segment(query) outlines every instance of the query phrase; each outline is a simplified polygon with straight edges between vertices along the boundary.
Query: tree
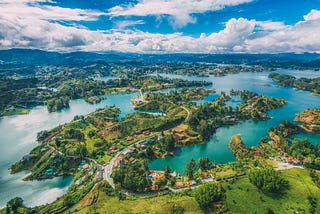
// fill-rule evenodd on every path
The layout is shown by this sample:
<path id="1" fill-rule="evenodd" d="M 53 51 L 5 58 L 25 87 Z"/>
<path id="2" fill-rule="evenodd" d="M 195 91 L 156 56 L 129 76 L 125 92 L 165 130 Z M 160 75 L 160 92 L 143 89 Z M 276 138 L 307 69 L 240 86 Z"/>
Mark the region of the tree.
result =
<path id="1" fill-rule="evenodd" d="M 121 167 L 113 172 L 113 178 L 115 183 L 118 184 L 118 183 L 125 189 L 137 192 L 143 192 L 150 187 L 151 184 L 151 180 L 146 177 L 146 173 L 148 172 L 148 167 L 147 162 L 143 161 L 138 161 L 133 163 L 126 165 L 121 166 Z"/>
<path id="2" fill-rule="evenodd" d="M 169 165 L 167 165 L 167 166 L 164 173 L 165 174 L 165 178 L 168 179 L 170 178 L 171 169 Z"/>
<path id="3" fill-rule="evenodd" d="M 149 145 L 147 145 L 146 152 L 147 159 L 148 158 L 150 159 L 154 158 L 154 154 L 155 155 L 153 150 L 151 146 Z"/>
<path id="4" fill-rule="evenodd" d="M 170 136 L 166 136 L 163 138 L 164 148 L 165 150 L 169 152 L 173 152 L 175 149 L 175 140 L 172 135 L 168 135 Z"/>
<path id="5" fill-rule="evenodd" d="M 121 201 L 125 200 L 126 199 L 126 195 L 120 191 L 119 191 L 117 195 L 118 196 L 118 200 Z"/>
<path id="6" fill-rule="evenodd" d="M 193 179 L 194 169 L 195 171 L 196 164 L 195 160 L 192 158 L 188 164 L 187 164 L 185 172 L 186 176 L 190 179 Z"/>
<path id="7" fill-rule="evenodd" d="M 156 184 L 159 188 L 160 189 L 166 186 L 168 182 L 167 179 L 161 179 L 157 181 L 156 180 L 155 186 Z"/>
<path id="8" fill-rule="evenodd" d="M 279 171 L 275 171 L 272 167 L 268 167 L 266 168 L 249 170 L 249 174 L 248 174 L 250 182 L 256 186 L 259 189 L 265 192 L 274 193 L 278 193 L 288 188 L 288 183 L 289 182 L 284 179 Z"/>
<path id="9" fill-rule="evenodd" d="M 71 196 L 67 194 L 63 199 L 63 205 L 68 208 L 72 206 L 73 204 L 74 206 L 74 203 Z"/>
<path id="10" fill-rule="evenodd" d="M 195 195 L 195 199 L 199 205 L 201 209 L 207 209 L 212 207 L 213 203 L 221 199 L 222 193 L 221 186 L 216 183 L 205 183 L 195 190 L 194 197 Z"/>
<path id="11" fill-rule="evenodd" d="M 208 158 L 206 157 L 202 158 L 200 158 L 199 161 L 199 168 L 203 171 L 208 170 L 210 167 L 210 162 Z"/>
<path id="12" fill-rule="evenodd" d="M 67 131 L 67 133 L 71 139 L 77 139 L 78 141 L 82 141 L 84 140 L 84 136 L 82 132 L 80 130 L 71 128 L 71 129 Z"/>
<path id="13" fill-rule="evenodd" d="M 86 157 L 88 155 L 88 151 L 85 145 L 81 144 L 77 147 L 77 154 L 81 157 Z"/>
<path id="14" fill-rule="evenodd" d="M 38 142 L 42 141 L 49 136 L 49 132 L 46 130 L 44 130 L 37 133 L 37 141 L 40 141 Z"/>
<path id="15" fill-rule="evenodd" d="M 169 180 L 168 185 L 171 187 L 175 186 L 176 182 L 176 177 L 171 177 Z"/>
<path id="16" fill-rule="evenodd" d="M 184 208 L 175 204 L 172 206 L 171 205 L 170 214 L 183 214 L 185 212 Z"/>
<path id="17" fill-rule="evenodd" d="M 13 213 L 17 213 L 17 210 L 18 208 L 23 206 L 23 199 L 19 197 L 16 197 L 7 202 L 6 208 L 6 212 L 9 213 L 12 211 Z"/>

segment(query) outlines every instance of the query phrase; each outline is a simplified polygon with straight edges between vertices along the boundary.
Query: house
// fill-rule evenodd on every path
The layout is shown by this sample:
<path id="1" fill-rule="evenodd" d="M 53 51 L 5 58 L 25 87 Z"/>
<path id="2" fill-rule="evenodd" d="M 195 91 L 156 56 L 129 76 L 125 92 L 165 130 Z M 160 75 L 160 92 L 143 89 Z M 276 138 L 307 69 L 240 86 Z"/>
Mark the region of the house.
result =
<path id="1" fill-rule="evenodd" d="M 151 132 L 148 130 L 147 130 L 142 133 L 145 135 L 150 135 Z"/>
<path id="2" fill-rule="evenodd" d="M 118 156 L 115 160 L 114 162 L 114 166 L 119 168 L 121 164 L 123 161 L 123 157 L 122 156 Z"/>
<path id="3" fill-rule="evenodd" d="M 182 188 L 186 185 L 182 182 L 176 182 L 176 187 L 178 188 Z"/>
<path id="4" fill-rule="evenodd" d="M 205 182 L 212 182 L 213 180 L 213 179 L 210 173 L 208 172 L 204 172 L 200 177 L 201 180 Z"/>
<path id="5" fill-rule="evenodd" d="M 89 172 L 84 176 L 89 177 L 94 173 L 91 171 Z"/>
<path id="6" fill-rule="evenodd" d="M 152 185 L 150 188 L 151 191 L 158 191 L 159 189 L 158 185 Z"/>
<path id="7" fill-rule="evenodd" d="M 134 157 L 130 157 L 129 160 L 131 162 L 135 161 L 135 158 Z"/>
<path id="8" fill-rule="evenodd" d="M 135 148 L 131 147 L 127 148 L 123 153 L 125 155 L 126 155 L 133 152 L 134 150 L 135 152 Z"/>
<path id="9" fill-rule="evenodd" d="M 188 183 L 189 188 L 191 186 L 197 185 L 196 184 L 198 183 L 194 180 L 190 180 Z"/>
<path id="10" fill-rule="evenodd" d="M 127 139 L 127 141 L 131 141 L 135 138 L 132 136 L 128 136 Z"/>
<path id="11" fill-rule="evenodd" d="M 301 160 L 299 160 L 295 158 L 292 160 L 292 164 L 295 166 L 301 166 L 302 165 L 300 161 Z"/>
<path id="12" fill-rule="evenodd" d="M 201 176 L 200 175 L 200 179 L 205 179 L 211 177 L 211 176 L 209 172 L 203 172 Z"/>
<path id="13" fill-rule="evenodd" d="M 86 170 L 90 168 L 90 165 L 88 164 L 84 164 L 82 168 L 84 170 Z"/>
<path id="14" fill-rule="evenodd" d="M 162 174 L 162 175 L 157 174 L 159 175 L 154 176 L 152 180 L 153 180 L 154 184 L 155 183 L 160 180 L 162 180 L 166 177 Z"/>

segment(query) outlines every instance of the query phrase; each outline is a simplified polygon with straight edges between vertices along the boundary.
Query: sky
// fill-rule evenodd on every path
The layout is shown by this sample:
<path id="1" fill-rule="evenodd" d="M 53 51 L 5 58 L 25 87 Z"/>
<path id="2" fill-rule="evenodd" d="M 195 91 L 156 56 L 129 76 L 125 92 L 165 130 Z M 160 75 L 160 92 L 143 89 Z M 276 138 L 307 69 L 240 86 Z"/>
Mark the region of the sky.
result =
<path id="1" fill-rule="evenodd" d="M 320 0 L 136 0 L 132 1 L 128 0 L 0 0 L 0 49 L 21 48 L 26 48 L 65 52 L 78 51 L 88 51 L 101 52 L 112 51 L 146 53 L 284 53 L 288 52 L 297 53 L 320 53 Z"/>

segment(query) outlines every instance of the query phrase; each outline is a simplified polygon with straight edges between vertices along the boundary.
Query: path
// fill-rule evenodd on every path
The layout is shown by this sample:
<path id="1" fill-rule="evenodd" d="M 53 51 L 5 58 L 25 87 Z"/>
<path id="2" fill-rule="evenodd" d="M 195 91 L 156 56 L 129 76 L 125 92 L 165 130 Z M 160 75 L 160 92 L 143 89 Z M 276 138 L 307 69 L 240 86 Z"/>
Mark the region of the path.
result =
<path id="1" fill-rule="evenodd" d="M 105 167 L 104 180 L 106 180 L 114 189 L 115 187 L 115 185 L 111 176 L 112 172 L 114 167 L 115 161 L 119 156 L 123 154 L 124 151 L 128 149 L 128 148 L 133 146 L 136 145 L 141 144 L 139 143 L 145 142 L 149 139 L 150 139 L 156 135 L 158 134 L 154 134 L 143 140 L 141 140 L 137 142 L 126 147 L 117 153 L 110 161 Z M 187 112 L 187 116 L 184 121 L 186 121 L 189 119 L 190 115 L 190 111 L 186 108 L 183 106 L 179 106 Z M 129 192 L 123 190 L 125 194 L 129 194 Z M 130 193 L 130 195 L 136 195 L 136 193 Z M 173 104 L 172 101 L 171 104 Z"/>
<path id="2" fill-rule="evenodd" d="M 54 151 L 54 149 L 53 148 L 49 148 L 51 149 L 47 151 L 36 163 L 32 168 L 31 171 L 35 169 L 38 165 L 50 156 Z"/>
<path id="3" fill-rule="evenodd" d="M 117 153 L 110 161 L 105 167 L 104 180 L 107 180 L 110 185 L 114 188 L 115 188 L 115 186 L 112 178 L 111 177 L 112 171 L 114 167 L 115 161 L 118 157 L 124 153 L 128 148 L 142 143 L 145 142 L 155 136 L 157 134 L 154 134 L 143 140 L 138 141 L 133 144 L 130 145 L 126 147 Z"/>
<path id="4" fill-rule="evenodd" d="M 189 119 L 190 115 L 190 111 L 186 108 L 183 106 L 179 106 L 187 112 L 187 118 L 186 116 L 185 121 L 187 121 Z"/>

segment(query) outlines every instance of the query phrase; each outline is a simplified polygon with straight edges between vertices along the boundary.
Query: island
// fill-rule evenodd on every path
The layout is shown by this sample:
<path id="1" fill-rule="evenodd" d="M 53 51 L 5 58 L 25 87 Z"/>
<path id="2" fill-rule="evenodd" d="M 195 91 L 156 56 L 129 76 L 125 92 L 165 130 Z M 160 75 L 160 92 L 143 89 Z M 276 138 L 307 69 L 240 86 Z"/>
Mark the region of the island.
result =
<path id="1" fill-rule="evenodd" d="M 27 114 L 31 108 L 40 105 L 46 105 L 49 112 L 55 112 L 69 107 L 69 103 L 71 99 L 75 99 L 84 98 L 85 101 L 91 104 L 95 104 L 100 102 L 105 99 L 104 95 L 123 92 L 130 93 L 140 91 L 144 92 L 160 90 L 181 87 L 185 87 L 208 86 L 212 84 L 211 82 L 201 81 L 189 81 L 181 79 L 176 79 L 166 78 L 159 76 L 155 76 L 147 75 L 137 78 L 138 74 L 134 75 L 127 75 L 127 77 L 115 79 L 110 79 L 106 81 L 100 80 L 96 80 L 90 77 L 88 71 L 82 75 L 73 75 L 66 71 L 62 72 L 52 73 L 48 74 L 39 72 L 39 75 L 35 76 L 28 76 L 0 78 L 0 90 L 2 91 L 0 103 L 0 116 L 19 114 Z M 120 72 L 116 74 L 121 76 Z"/>
<path id="2" fill-rule="evenodd" d="M 318 108 L 314 108 L 316 109 L 308 109 L 298 114 L 296 114 L 295 121 L 301 122 L 302 123 L 301 127 L 305 130 L 313 133 L 320 132 L 320 109 Z"/>
<path id="3" fill-rule="evenodd" d="M 262 72 L 276 69 L 279 64 L 259 58 L 259 65 L 252 64 L 252 60 L 241 60 L 240 64 L 231 64 L 235 61 L 222 56 L 216 56 L 222 63 L 229 62 L 230 64 L 210 63 L 210 55 L 193 56 L 179 56 L 179 62 L 174 55 L 156 57 L 139 55 L 139 60 L 131 60 L 134 56 L 118 60 L 72 62 L 75 64 L 57 65 L 40 65 L 17 70 L 8 66 L 11 70 L 3 71 L 1 78 L 1 115 L 27 114 L 34 106 L 45 105 L 49 113 L 68 108 L 72 99 L 81 99 L 95 106 L 90 106 L 94 111 L 83 115 L 77 115 L 72 119 L 47 130 L 37 130 L 37 146 L 10 167 L 11 174 L 24 172 L 24 182 L 33 182 L 63 176 L 72 176 L 73 180 L 66 193 L 49 204 L 33 207 L 26 207 L 20 195 L 9 200 L 1 213 L 206 213 L 319 213 L 320 189 L 320 146 L 302 137 L 307 131 L 318 132 L 319 109 L 308 109 L 296 115 L 296 122 L 280 121 L 275 117 L 270 120 L 269 111 L 284 107 L 288 103 L 285 99 L 267 96 L 260 93 L 256 86 L 271 86 L 267 84 L 253 83 L 248 87 L 234 87 L 238 89 L 248 88 L 256 91 L 214 88 L 213 80 L 203 81 L 208 76 L 219 81 L 224 81 L 234 75 L 236 82 L 238 77 L 249 75 L 245 74 L 233 75 L 241 72 Z M 273 124 L 262 139 L 249 146 L 246 135 L 237 130 L 224 136 L 226 140 L 224 154 L 231 155 L 231 161 L 226 162 L 204 155 L 198 158 L 188 157 L 183 172 L 169 165 L 160 169 L 152 168 L 150 162 L 162 160 L 166 161 L 183 155 L 182 151 L 197 147 L 202 149 L 208 146 L 215 133 L 222 129 L 231 129 L 242 123 L 261 124 Z M 104 106 L 108 94 L 125 95 L 125 104 L 118 107 L 111 104 Z M 317 80 L 311 79 L 302 80 L 307 84 L 317 88 Z M 304 64 L 293 64 L 289 61 L 283 61 L 281 65 L 302 67 Z M 130 105 L 130 113 L 127 113 L 126 105 Z M 289 81 L 299 81 L 290 76 Z M 284 81 L 284 77 L 277 76 Z"/>
<path id="4" fill-rule="evenodd" d="M 291 86 L 301 90 L 309 91 L 315 94 L 320 94 L 320 77 L 311 79 L 309 78 L 301 78 L 297 79 L 297 78 L 291 75 L 274 73 L 272 73 L 268 76 L 283 86 Z"/>
<path id="5" fill-rule="evenodd" d="M 76 116 L 71 122 L 59 126 L 51 130 L 39 132 L 37 136 L 39 145 L 10 168 L 13 174 L 25 170 L 32 171 L 24 180 L 45 179 L 63 175 L 74 175 L 74 181 L 66 195 L 49 205 L 38 208 L 42 212 L 57 213 L 76 208 L 81 201 L 95 196 L 96 192 L 105 189 L 112 197 L 118 195 L 119 199 L 123 200 L 127 197 L 140 197 L 146 194 L 153 195 L 164 192 L 179 192 L 206 182 L 212 186 L 206 188 L 212 188 L 217 190 L 215 209 L 227 209 L 222 201 L 223 193 L 220 185 L 217 185 L 211 181 L 224 179 L 224 175 L 219 170 L 230 165 L 217 165 L 206 158 L 200 159 L 198 165 L 193 158 L 187 166 L 185 175 L 179 175 L 168 167 L 163 171 L 150 170 L 148 166 L 149 160 L 175 155 L 176 147 L 202 143 L 212 135 L 217 128 L 227 125 L 233 125 L 249 119 L 260 120 L 268 119 L 267 112 L 272 109 L 279 108 L 287 103 L 282 99 L 268 97 L 248 91 L 232 91 L 230 95 L 223 92 L 213 101 L 196 103 L 210 94 L 217 93 L 212 89 L 195 87 L 163 92 L 141 93 L 139 97 L 131 99 L 137 111 L 119 119 L 120 109 L 115 106 L 106 107 L 84 116 Z M 241 156 L 248 161 L 250 156 L 262 156 L 257 151 L 245 149 L 244 145 L 239 138 L 231 140 L 241 144 L 232 146 L 230 148 L 242 147 L 244 152 Z M 234 109 L 226 104 L 234 95 L 241 95 L 242 103 Z M 242 166 L 239 172 L 229 172 L 233 175 L 239 176 L 244 175 L 245 171 Z M 194 197 L 204 209 L 212 205 L 202 204 L 200 198 Z M 200 188 L 194 191 L 207 191 Z"/>

